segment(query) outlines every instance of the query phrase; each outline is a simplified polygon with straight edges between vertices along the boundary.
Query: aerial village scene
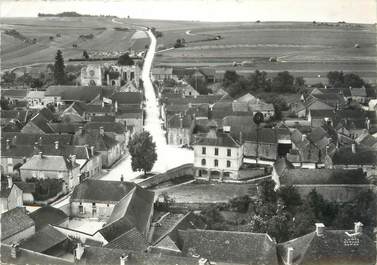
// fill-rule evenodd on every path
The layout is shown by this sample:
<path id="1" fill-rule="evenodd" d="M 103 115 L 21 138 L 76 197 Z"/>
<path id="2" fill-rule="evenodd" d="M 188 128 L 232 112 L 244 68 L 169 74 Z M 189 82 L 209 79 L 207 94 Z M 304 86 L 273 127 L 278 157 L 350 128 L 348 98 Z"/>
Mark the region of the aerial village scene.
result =
<path id="1" fill-rule="evenodd" d="M 138 264 L 167 265 L 376 265 L 377 209 L 377 2 L 373 0 L 320 0 L 316 1 L 268 0 L 194 0 L 46 1 L 7 0 L 0 2 L 1 64 L 1 166 L 1 264 L 118 265 Z"/>

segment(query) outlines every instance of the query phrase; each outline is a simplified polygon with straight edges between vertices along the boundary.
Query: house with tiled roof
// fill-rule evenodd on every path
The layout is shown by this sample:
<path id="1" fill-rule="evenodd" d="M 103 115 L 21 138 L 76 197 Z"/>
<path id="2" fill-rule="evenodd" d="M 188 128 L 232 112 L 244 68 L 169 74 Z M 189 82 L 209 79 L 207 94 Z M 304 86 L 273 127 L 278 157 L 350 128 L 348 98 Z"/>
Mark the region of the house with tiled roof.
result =
<path id="1" fill-rule="evenodd" d="M 340 265 L 368 265 L 375 264 L 376 260 L 376 249 L 375 242 L 364 233 L 362 223 L 356 222 L 353 230 L 332 230 L 328 229 L 321 223 L 316 223 L 316 230 L 313 232 L 286 242 L 278 244 L 277 249 L 278 254 L 281 264 L 294 265 L 321 265 L 325 264 Z"/>
<path id="2" fill-rule="evenodd" d="M 190 229 L 183 231 L 179 231 L 180 236 L 183 243 L 182 251 L 184 256 L 191 257 L 203 257 L 209 260 L 217 263 L 244 264 L 267 265 L 277 265 L 278 263 L 275 241 L 267 234 L 242 232 L 205 230 L 197 230 Z"/>
<path id="3" fill-rule="evenodd" d="M 335 150 L 334 154 L 329 154 L 326 156 L 325 163 L 326 168 L 345 169 L 350 169 L 361 168 L 368 176 L 373 175 L 377 175 L 377 151 L 374 147 L 365 146 L 354 143 L 353 144 L 341 147 Z"/>
<path id="4" fill-rule="evenodd" d="M 67 158 L 63 156 L 53 156 L 45 155 L 41 152 L 37 155 L 35 155 L 20 167 L 21 179 L 24 181 L 31 178 L 45 179 L 46 178 L 55 179 L 59 179 L 63 181 L 64 185 L 71 191 L 75 186 L 79 184 L 80 180 L 80 165 L 76 163 L 74 154 L 71 158 Z"/>
<path id="5" fill-rule="evenodd" d="M 145 238 L 135 227 L 122 234 L 105 245 L 102 247 L 106 248 L 115 249 L 132 250 L 130 251 L 144 252 L 147 250 L 148 246 L 147 240 Z"/>
<path id="6" fill-rule="evenodd" d="M 258 163 L 268 163 L 277 159 L 278 155 L 278 141 L 277 130 L 270 128 L 255 128 L 251 132 L 247 134 L 243 134 L 243 141 L 244 159 L 248 158 L 254 160 Z"/>
<path id="7" fill-rule="evenodd" d="M 212 121 L 208 124 L 209 132 L 207 133 L 196 135 L 193 145 L 194 149 L 194 161 L 195 175 L 198 177 L 206 176 L 208 178 L 215 177 L 222 178 L 229 177 L 234 179 L 238 179 L 238 172 L 242 164 L 243 156 L 243 151 L 242 144 L 237 140 L 231 136 L 230 132 L 221 132 L 217 130 L 217 125 L 215 121 Z"/>
<path id="8" fill-rule="evenodd" d="M 345 95 L 346 99 L 350 99 L 359 103 L 363 104 L 367 104 L 369 101 L 371 97 L 370 93 L 368 93 L 368 91 L 366 87 L 360 87 L 356 88 L 351 87 L 347 88 L 345 88 L 343 89 L 344 97 Z"/>
<path id="9" fill-rule="evenodd" d="M 7 176 L 8 181 L 3 183 L 2 181 L 1 186 L 1 213 L 8 211 L 17 207 L 22 207 L 23 205 L 23 191 L 18 186 L 13 183 L 12 178 L 11 176 Z"/>
<path id="10" fill-rule="evenodd" d="M 50 124 L 50 120 L 46 119 L 46 118 L 42 113 L 38 113 L 30 119 L 30 121 L 22 128 L 21 132 L 23 133 L 46 134 L 53 133 L 55 132 L 51 125 Z"/>
<path id="11" fill-rule="evenodd" d="M 172 79 L 173 77 L 173 68 L 169 67 L 153 67 L 151 73 L 154 80 L 162 81 L 166 79 Z"/>
<path id="12" fill-rule="evenodd" d="M 36 231 L 38 231 L 50 225 L 58 225 L 64 227 L 65 227 L 68 222 L 69 216 L 59 209 L 51 206 L 50 205 L 46 205 L 46 206 L 41 207 L 34 211 L 29 214 L 29 217 L 33 219 L 35 226 Z"/>
<path id="13" fill-rule="evenodd" d="M 75 262 L 60 257 L 52 256 L 21 248 L 17 245 L 13 244 L 6 244 L 2 242 L 0 247 L 1 255 L 0 259 L 2 264 L 43 264 L 66 265 L 73 265 Z"/>
<path id="14" fill-rule="evenodd" d="M 90 179 L 87 179 L 79 184 L 73 191 L 70 201 L 71 217 L 94 217 L 109 218 L 113 212 L 114 206 L 134 188 L 136 184 L 130 182 L 116 181 L 106 181 Z"/>
<path id="15" fill-rule="evenodd" d="M 10 121 L 15 120 L 19 121 L 22 125 L 26 124 L 34 114 L 33 111 L 25 110 L 0 110 L 0 119 L 1 125 L 2 127 L 9 123 Z"/>
<path id="16" fill-rule="evenodd" d="M 35 226 L 34 222 L 26 213 L 26 209 L 22 207 L 17 207 L 12 209 L 1 214 L 1 243 L 10 244 L 17 243 L 31 236 L 35 233 Z"/>
<path id="17" fill-rule="evenodd" d="M 34 149 L 33 145 L 27 146 L 16 145 L 12 143 L 13 138 L 7 139 L 2 138 L 1 145 L 1 152 L 0 156 L 1 168 L 1 174 L 12 174 L 17 170 L 17 166 L 21 165 L 34 154 Z"/>
<path id="18" fill-rule="evenodd" d="M 50 104 L 54 104 L 54 99 L 51 97 L 45 97 L 45 91 L 35 91 L 31 90 L 30 92 L 29 90 L 25 98 L 28 102 L 28 107 L 32 109 L 42 109 L 46 107 L 46 106 Z"/>
<path id="19" fill-rule="evenodd" d="M 80 102 L 74 102 L 71 104 L 65 109 L 63 111 L 60 115 L 61 120 L 65 123 L 84 122 L 85 120 L 86 115 L 85 114 L 85 104 Z"/>
<path id="20" fill-rule="evenodd" d="M 110 242 L 122 234 L 134 228 L 136 228 L 144 237 L 146 240 L 150 228 L 150 224 L 154 208 L 154 192 L 146 190 L 136 185 L 135 185 L 132 190 L 115 205 L 111 214 L 105 226 L 98 231 L 108 242 Z"/>
<path id="21" fill-rule="evenodd" d="M 187 115 L 175 114 L 175 115 L 168 118 L 166 127 L 167 133 L 167 143 L 171 145 L 190 145 L 192 141 L 191 142 L 193 130 L 195 126 L 195 120 L 190 116 L 192 115 Z"/>
<path id="22" fill-rule="evenodd" d="M 121 144 L 117 141 L 106 134 L 103 127 L 98 130 L 95 129 L 91 130 L 86 130 L 82 127 L 80 127 L 73 137 L 73 144 L 83 146 L 83 145 L 94 146 L 94 150 L 100 153 L 102 158 L 102 167 L 107 168 L 111 167 L 114 163 L 120 159 L 122 151 Z"/>
<path id="23" fill-rule="evenodd" d="M 68 248 L 69 240 L 67 236 L 50 225 L 47 225 L 28 238 L 19 243 L 19 247 L 35 252 L 53 256 L 59 254 L 63 251 Z"/>

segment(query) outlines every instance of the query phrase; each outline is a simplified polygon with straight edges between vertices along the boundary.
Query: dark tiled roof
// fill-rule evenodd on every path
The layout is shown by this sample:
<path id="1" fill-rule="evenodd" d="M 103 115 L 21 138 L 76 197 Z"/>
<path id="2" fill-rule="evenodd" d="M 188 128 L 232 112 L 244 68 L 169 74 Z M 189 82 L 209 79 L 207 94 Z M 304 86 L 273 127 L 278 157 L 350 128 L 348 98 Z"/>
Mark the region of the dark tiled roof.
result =
<path id="1" fill-rule="evenodd" d="M 3 142 L 5 141 L 2 141 L 1 146 L 1 156 L 4 157 L 22 158 L 27 157 L 25 158 L 31 157 L 34 153 L 34 147 L 32 146 L 27 146 L 17 145 L 15 146 L 11 144 L 9 149 L 7 149 L 6 143 Z"/>
<path id="2" fill-rule="evenodd" d="M 85 112 L 90 113 L 103 113 L 107 114 L 112 113 L 114 112 L 113 107 L 112 105 L 105 105 L 105 106 L 93 104 L 88 104 L 86 105 L 85 106 Z"/>
<path id="3" fill-rule="evenodd" d="M 26 241 L 21 242 L 20 247 L 26 249 L 37 252 L 42 253 L 63 242 L 68 239 L 65 235 L 56 229 L 49 225 L 48 225 L 30 237 L 25 240 Z"/>
<path id="4" fill-rule="evenodd" d="M 283 185 L 298 185 L 303 184 L 307 185 L 322 184 L 368 184 L 368 180 L 366 179 L 365 175 L 361 169 L 350 170 L 336 169 L 288 169 L 280 177 L 280 183 Z"/>
<path id="5" fill-rule="evenodd" d="M 275 130 L 271 128 L 260 128 L 259 130 L 255 129 L 251 131 L 251 133 L 244 135 L 244 139 L 247 141 L 257 142 L 258 141 L 260 143 L 273 144 L 277 144 L 277 135 Z"/>
<path id="6" fill-rule="evenodd" d="M 32 119 L 28 122 L 33 124 L 37 127 L 44 133 L 48 134 L 49 133 L 53 133 L 55 132 L 51 126 L 50 126 L 49 122 L 42 114 L 38 113 L 38 114 L 31 118 Z"/>
<path id="7" fill-rule="evenodd" d="M 84 130 L 83 134 L 80 134 L 80 132 L 78 132 L 74 135 L 73 140 L 73 144 L 76 145 L 84 145 L 95 146 L 95 150 L 101 151 L 105 151 L 108 150 L 114 146 L 118 144 L 118 141 L 105 134 L 103 135 L 100 134 L 99 130 Z"/>
<path id="8" fill-rule="evenodd" d="M 183 129 L 184 128 L 187 129 L 191 127 L 193 121 L 192 120 L 190 116 L 186 115 L 182 117 L 179 117 L 181 116 L 177 114 L 169 118 L 168 123 L 168 128 L 181 128 L 181 124 Z M 181 122 L 181 118 L 182 120 L 182 125 Z"/>
<path id="9" fill-rule="evenodd" d="M 361 145 L 367 146 L 372 147 L 370 146 L 375 146 L 377 143 L 377 138 L 370 135 L 367 135 L 367 136 L 363 138 L 360 142 Z"/>
<path id="10" fill-rule="evenodd" d="M 21 207 L 17 207 L 1 214 L 1 240 L 3 240 L 20 232 L 24 230 L 33 226 L 34 226 L 34 222 L 26 213 L 26 212 L 25 208 Z"/>
<path id="11" fill-rule="evenodd" d="M 90 121 L 95 122 L 115 122 L 115 116 L 106 115 L 104 116 L 92 116 L 90 117 Z"/>
<path id="12" fill-rule="evenodd" d="M 275 244 L 267 234 L 263 234 L 240 232 L 221 231 L 201 230 L 188 230 L 179 232 L 183 240 L 183 252 L 186 256 L 199 255 L 212 261 L 219 262 L 239 263 L 263 265 L 276 265 L 278 264 Z"/>
<path id="13" fill-rule="evenodd" d="M 1 96 L 4 97 L 20 98 L 21 99 L 25 98 L 27 95 L 28 90 L 26 89 L 2 89 L 1 92 Z"/>
<path id="14" fill-rule="evenodd" d="M 34 153 L 37 154 L 41 151 L 43 154 L 48 155 L 59 156 L 63 156 L 68 159 L 69 158 L 73 155 L 76 155 L 76 159 L 81 159 L 86 160 L 92 158 L 93 156 L 89 147 L 84 146 L 64 145 L 60 145 L 60 143 L 58 149 L 56 149 L 55 145 L 40 145 L 36 148 L 35 149 Z"/>
<path id="15" fill-rule="evenodd" d="M 125 196 L 134 188 L 136 184 L 130 182 L 112 181 L 108 181 L 88 179 L 76 186 L 72 194 L 71 199 L 73 201 L 78 201 L 101 202 L 117 202 L 121 200 Z"/>
<path id="16" fill-rule="evenodd" d="M 34 193 L 36 188 L 35 183 L 21 182 L 13 182 L 16 186 L 20 188 L 24 193 Z"/>
<path id="17" fill-rule="evenodd" d="M 198 135 L 195 142 L 194 141 L 194 145 L 216 146 L 231 147 L 239 147 L 240 145 L 231 135 L 227 133 L 218 132 L 216 133 L 217 137 L 213 138 L 207 137 L 207 134 L 203 135 Z"/>
<path id="18" fill-rule="evenodd" d="M 39 253 L 21 248 L 19 248 L 19 252 L 18 250 L 16 261 L 11 255 L 11 246 L 3 244 L 1 244 L 1 263 L 4 264 L 43 264 L 66 265 L 72 265 L 75 263 L 69 261 L 65 259 L 60 258 Z"/>
<path id="19" fill-rule="evenodd" d="M 78 123 L 50 123 L 50 125 L 56 133 L 70 134 L 74 134 L 82 124 Z"/>
<path id="20" fill-rule="evenodd" d="M 113 132 L 118 134 L 122 134 L 126 132 L 126 129 L 124 125 L 120 123 L 114 122 L 88 122 L 84 127 L 84 129 L 89 129 L 87 130 L 96 129 L 98 130 L 101 127 L 103 127 L 105 132 Z"/>
<path id="21" fill-rule="evenodd" d="M 57 140 L 60 144 L 67 145 L 71 145 L 73 136 L 69 134 L 37 134 L 25 133 L 13 132 L 15 133 L 9 132 L 5 132 L 1 134 L 2 143 L 6 143 L 6 139 L 10 139 L 14 145 L 34 145 L 36 141 L 37 143 L 41 145 L 53 145 Z"/>
<path id="22" fill-rule="evenodd" d="M 336 150 L 336 151 L 332 157 L 332 161 L 334 165 L 377 165 L 377 151 L 375 148 L 359 145 L 356 146 L 356 151 L 354 154 L 352 151 L 352 146 L 348 146 L 342 147 Z"/>
<path id="23" fill-rule="evenodd" d="M 127 250 L 140 251 L 144 251 L 147 249 L 148 245 L 145 238 L 136 228 L 132 228 L 132 229 L 121 235 L 110 242 L 104 246 L 105 248 L 120 249 Z"/>
<path id="24" fill-rule="evenodd" d="M 112 98 L 115 102 L 116 100 L 118 104 L 139 104 L 142 102 L 143 98 L 142 94 L 139 92 L 116 92 L 112 97 Z"/>
<path id="25" fill-rule="evenodd" d="M 154 204 L 154 193 L 150 191 L 145 190 L 137 186 L 135 186 L 129 193 L 116 204 L 106 226 L 99 230 L 106 240 L 110 241 L 133 228 L 136 228 L 141 234 L 145 235 L 150 227 L 147 227 Z"/>
<path id="26" fill-rule="evenodd" d="M 95 87 L 75 86 L 49 86 L 46 91 L 45 96 L 60 97 L 64 101 L 74 101 L 89 102 L 96 98 L 97 97 L 102 93 L 102 88 L 100 87 Z"/>
<path id="27" fill-rule="evenodd" d="M 73 168 L 75 168 L 79 166 L 80 165 L 76 163 L 72 164 L 70 160 L 67 158 L 63 156 L 57 156 L 43 155 L 42 158 L 38 155 L 34 155 L 33 157 L 29 159 L 26 163 L 21 166 L 21 170 L 35 170 L 56 171 L 67 171 Z"/>
<path id="28" fill-rule="evenodd" d="M 0 118 L 3 119 L 16 119 L 20 121 L 21 122 L 26 123 L 31 117 L 33 113 L 33 112 L 26 110 L 0 110 Z"/>
<path id="29" fill-rule="evenodd" d="M 86 264 L 111 265 L 118 265 L 120 261 L 120 257 L 128 255 L 128 260 L 127 258 L 126 264 L 135 265 L 198 265 L 198 258 L 193 258 L 183 257 L 167 255 L 159 255 L 147 253 L 143 253 L 131 251 L 130 250 L 126 251 L 122 249 L 99 248 L 97 247 L 87 247 L 82 258 L 86 260 Z"/>
<path id="30" fill-rule="evenodd" d="M 341 230 L 325 230 L 323 236 L 319 236 L 314 232 L 281 244 L 277 246 L 279 256 L 285 261 L 287 256 L 287 247 L 293 247 L 293 261 L 292 265 L 321 264 L 337 264 L 348 265 L 361 264 L 374 264 L 376 259 L 376 249 L 375 244 L 366 234 L 353 234 L 353 231 Z"/>
<path id="31" fill-rule="evenodd" d="M 68 216 L 62 211 L 56 208 L 46 205 L 29 214 L 30 217 L 34 220 L 36 228 L 36 230 L 39 230 L 49 225 L 58 225 L 68 219 Z"/>

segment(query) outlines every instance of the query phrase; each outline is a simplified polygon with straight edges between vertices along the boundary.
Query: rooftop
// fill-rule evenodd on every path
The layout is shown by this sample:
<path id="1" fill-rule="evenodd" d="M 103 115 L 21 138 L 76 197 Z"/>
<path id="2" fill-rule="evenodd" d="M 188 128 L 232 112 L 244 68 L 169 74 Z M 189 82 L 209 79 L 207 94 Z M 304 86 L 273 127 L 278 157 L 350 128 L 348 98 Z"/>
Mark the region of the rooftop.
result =
<path id="1" fill-rule="evenodd" d="M 25 208 L 21 207 L 17 207 L 1 214 L 1 240 L 3 240 L 12 236 L 22 231 L 35 225 L 33 220 L 26 214 L 26 212 Z"/>

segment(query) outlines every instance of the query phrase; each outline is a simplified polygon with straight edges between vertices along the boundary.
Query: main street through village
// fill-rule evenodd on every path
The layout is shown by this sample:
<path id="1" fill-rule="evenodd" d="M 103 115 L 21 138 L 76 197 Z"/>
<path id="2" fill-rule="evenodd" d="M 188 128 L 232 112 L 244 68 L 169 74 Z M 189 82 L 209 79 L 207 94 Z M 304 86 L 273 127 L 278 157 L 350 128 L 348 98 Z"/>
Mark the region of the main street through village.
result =
<path id="1" fill-rule="evenodd" d="M 152 32 L 148 29 L 147 34 L 151 40 L 148 51 L 145 57 L 142 73 L 142 78 L 144 86 L 144 92 L 146 100 L 145 104 L 146 116 L 144 130 L 150 132 L 156 145 L 157 156 L 157 160 L 153 167 L 152 172 L 160 173 L 172 168 L 179 166 L 186 163 L 193 163 L 194 159 L 193 151 L 175 146 L 171 146 L 166 144 L 165 132 L 162 127 L 162 121 L 160 118 L 160 112 L 159 103 L 152 82 L 150 74 L 157 43 L 156 39 Z M 105 180 L 120 180 L 122 174 L 125 180 L 131 180 L 140 175 L 142 172 L 134 172 L 131 167 L 131 156 L 128 156 L 120 162 L 105 175 L 100 179 Z"/>

